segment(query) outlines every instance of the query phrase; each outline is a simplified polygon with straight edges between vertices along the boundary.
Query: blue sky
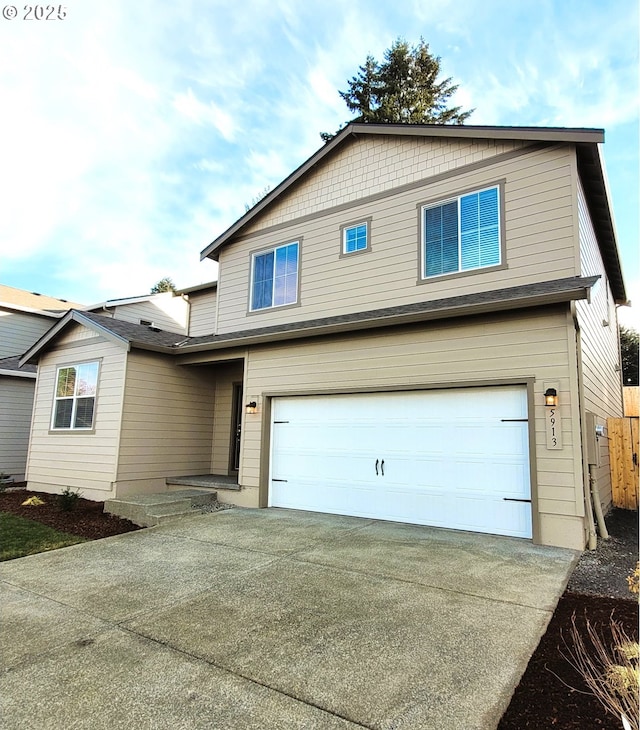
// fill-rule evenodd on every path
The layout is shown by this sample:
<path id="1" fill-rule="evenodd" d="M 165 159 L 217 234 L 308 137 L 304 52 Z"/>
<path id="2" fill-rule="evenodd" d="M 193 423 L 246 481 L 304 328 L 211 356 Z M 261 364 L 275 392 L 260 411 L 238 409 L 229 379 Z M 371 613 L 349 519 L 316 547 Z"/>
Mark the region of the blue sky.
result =
<path id="1" fill-rule="evenodd" d="M 146 293 L 157 280 L 169 274 L 180 288 L 215 279 L 216 264 L 199 261 L 199 252 L 239 217 L 267 185 L 273 187 L 321 146 L 320 131 L 333 131 L 350 116 L 339 94 L 369 53 L 380 59 L 397 36 L 414 43 L 422 36 L 442 62 L 443 72 L 460 85 L 454 103 L 475 110 L 468 124 L 602 127 L 607 131 L 604 151 L 624 269 L 630 297 L 638 287 L 638 2 L 630 0 L 402 0 L 394 4 L 377 0 L 182 0 L 178 2 L 68 0 L 64 20 L 24 20 L 21 5 L 16 20 L 0 19 L 0 200 L 0 283 L 84 303 Z"/>

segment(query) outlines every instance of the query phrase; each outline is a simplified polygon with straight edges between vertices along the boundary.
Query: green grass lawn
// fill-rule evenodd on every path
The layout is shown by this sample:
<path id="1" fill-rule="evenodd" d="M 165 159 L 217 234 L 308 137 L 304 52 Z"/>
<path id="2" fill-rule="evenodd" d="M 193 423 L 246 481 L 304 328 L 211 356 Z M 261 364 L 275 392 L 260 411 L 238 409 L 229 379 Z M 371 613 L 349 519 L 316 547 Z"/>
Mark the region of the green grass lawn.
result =
<path id="1" fill-rule="evenodd" d="M 84 538 L 61 532 L 40 523 L 22 517 L 0 512 L 0 562 L 84 542 Z"/>

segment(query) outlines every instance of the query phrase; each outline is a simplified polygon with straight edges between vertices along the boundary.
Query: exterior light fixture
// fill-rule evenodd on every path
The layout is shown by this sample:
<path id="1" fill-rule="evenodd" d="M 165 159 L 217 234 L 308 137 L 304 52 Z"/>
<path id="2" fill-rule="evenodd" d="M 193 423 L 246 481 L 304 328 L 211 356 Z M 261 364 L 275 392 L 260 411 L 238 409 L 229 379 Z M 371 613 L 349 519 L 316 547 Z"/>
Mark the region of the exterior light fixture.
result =
<path id="1" fill-rule="evenodd" d="M 549 388 L 544 392 L 545 402 L 545 407 L 558 407 L 558 399 L 557 390 L 554 388 Z"/>
<path id="2" fill-rule="evenodd" d="M 256 401 L 251 401 L 246 404 L 246 413 L 249 414 L 255 414 L 257 411 L 257 405 Z"/>

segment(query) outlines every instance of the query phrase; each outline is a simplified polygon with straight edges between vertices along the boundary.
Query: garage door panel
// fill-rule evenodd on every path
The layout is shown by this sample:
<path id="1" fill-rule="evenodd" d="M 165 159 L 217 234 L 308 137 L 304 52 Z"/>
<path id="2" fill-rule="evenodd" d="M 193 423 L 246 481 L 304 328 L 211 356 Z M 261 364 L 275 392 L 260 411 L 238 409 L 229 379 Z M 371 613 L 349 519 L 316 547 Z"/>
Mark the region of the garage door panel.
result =
<path id="1" fill-rule="evenodd" d="M 522 420 L 527 418 L 526 388 L 519 386 L 492 388 L 474 388 L 442 391 L 313 397 L 275 398 L 273 409 L 270 505 L 280 506 L 527 537 L 531 535 L 531 510 L 530 505 L 528 424 Z"/>

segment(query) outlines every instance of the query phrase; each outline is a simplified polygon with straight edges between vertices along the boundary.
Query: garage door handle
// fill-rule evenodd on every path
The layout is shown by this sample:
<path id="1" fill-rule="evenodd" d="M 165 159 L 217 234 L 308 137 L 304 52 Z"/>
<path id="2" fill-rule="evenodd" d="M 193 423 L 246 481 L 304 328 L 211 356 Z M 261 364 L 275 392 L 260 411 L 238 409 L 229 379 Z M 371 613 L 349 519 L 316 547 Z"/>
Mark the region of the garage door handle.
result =
<path id="1" fill-rule="evenodd" d="M 381 462 L 380 466 L 381 468 L 381 475 L 384 476 L 384 458 Z"/>
<path id="2" fill-rule="evenodd" d="M 531 503 L 531 499 L 527 499 L 507 498 L 503 498 L 504 501 L 522 502 L 525 503 Z"/>
<path id="3" fill-rule="evenodd" d="M 376 475 L 378 475 L 379 472 L 378 471 L 379 460 L 377 458 L 375 464 Z"/>

